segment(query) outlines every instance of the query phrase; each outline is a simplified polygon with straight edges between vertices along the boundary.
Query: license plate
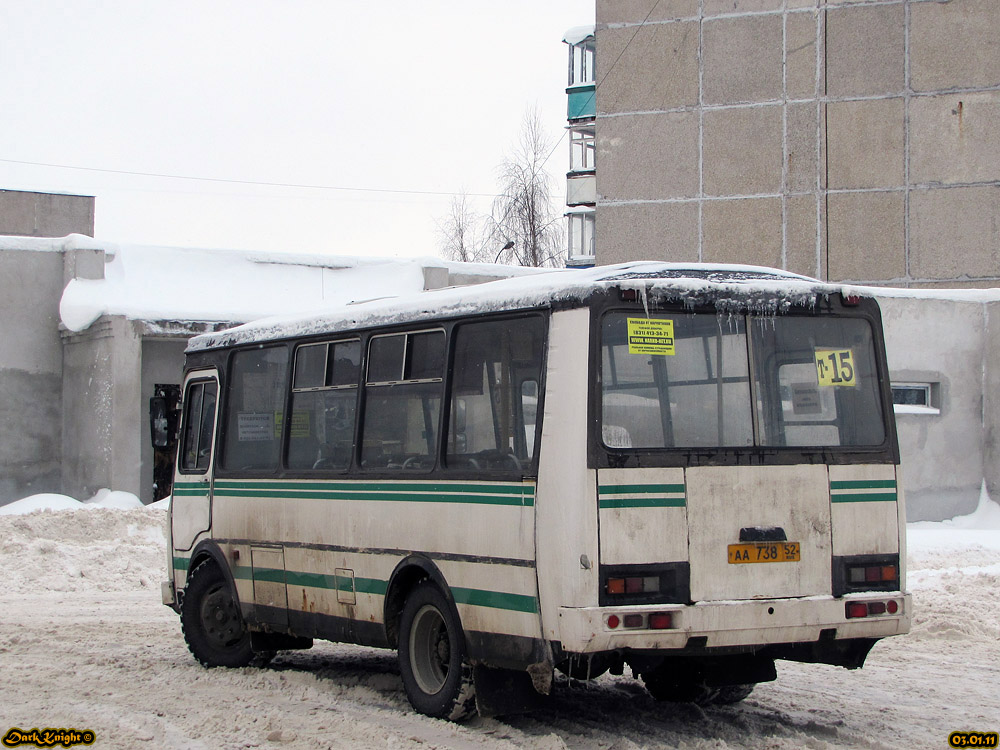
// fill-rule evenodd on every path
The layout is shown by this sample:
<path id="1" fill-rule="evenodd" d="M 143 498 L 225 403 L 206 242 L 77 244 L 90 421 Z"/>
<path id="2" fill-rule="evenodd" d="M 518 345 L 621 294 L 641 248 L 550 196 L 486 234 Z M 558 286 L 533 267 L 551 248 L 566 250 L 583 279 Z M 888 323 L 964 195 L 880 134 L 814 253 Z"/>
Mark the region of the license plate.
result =
<path id="1" fill-rule="evenodd" d="M 752 543 L 733 544 L 728 546 L 728 563 L 733 564 L 788 562 L 800 562 L 800 544 L 796 542 L 756 542 Z"/>

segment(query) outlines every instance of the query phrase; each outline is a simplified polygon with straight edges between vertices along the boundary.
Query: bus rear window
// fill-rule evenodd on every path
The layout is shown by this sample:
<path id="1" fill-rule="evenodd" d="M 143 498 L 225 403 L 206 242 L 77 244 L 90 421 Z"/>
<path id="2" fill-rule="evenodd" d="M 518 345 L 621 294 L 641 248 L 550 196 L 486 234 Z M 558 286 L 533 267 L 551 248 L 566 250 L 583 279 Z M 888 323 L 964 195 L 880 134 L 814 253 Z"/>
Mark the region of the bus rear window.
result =
<path id="1" fill-rule="evenodd" d="M 883 444 L 885 433 L 871 327 L 867 320 L 856 318 L 822 317 L 781 317 L 754 320 L 751 338 L 753 342 L 760 442 L 766 446 L 874 446 Z"/>
<path id="2" fill-rule="evenodd" d="M 620 313 L 606 315 L 603 325 L 602 373 L 603 399 L 603 436 L 606 446 L 618 448 L 636 448 L 746 446 L 753 444 L 745 326 L 742 318 L 736 316 L 723 326 L 714 315 L 659 316 L 651 318 Z"/>
<path id="3" fill-rule="evenodd" d="M 602 443 L 612 449 L 793 447 L 876 446 L 884 443 L 885 433 L 871 327 L 865 319 L 834 317 L 754 317 L 707 314 L 644 314 L 613 312 L 603 318 L 601 371 Z"/>

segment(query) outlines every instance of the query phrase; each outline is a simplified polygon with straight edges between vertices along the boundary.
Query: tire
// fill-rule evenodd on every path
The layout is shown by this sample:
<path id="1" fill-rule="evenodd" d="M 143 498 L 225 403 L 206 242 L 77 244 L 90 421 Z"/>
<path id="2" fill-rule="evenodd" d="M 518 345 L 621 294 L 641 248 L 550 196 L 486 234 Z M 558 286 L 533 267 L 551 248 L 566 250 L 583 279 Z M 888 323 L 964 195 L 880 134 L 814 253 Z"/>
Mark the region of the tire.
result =
<path id="1" fill-rule="evenodd" d="M 737 703 L 748 697 L 752 692 L 755 686 L 753 683 L 746 684 L 725 686 L 718 689 L 718 693 L 712 702 L 719 705 L 729 705 Z"/>
<path id="2" fill-rule="evenodd" d="M 213 561 L 205 561 L 196 566 L 189 577 L 181 607 L 181 625 L 185 640 L 195 659 L 205 667 L 224 667 L 237 668 L 251 665 L 264 666 L 273 656 L 273 652 L 256 653 L 251 649 L 250 635 L 240 612 L 238 603 L 224 574 Z"/>
<path id="3" fill-rule="evenodd" d="M 696 679 L 691 676 L 678 675 L 662 667 L 654 671 L 641 673 L 641 678 L 647 690 L 655 700 L 661 701 L 694 703 L 703 706 L 709 705 L 716 701 L 720 689 L 707 686 L 702 680 Z"/>
<path id="4" fill-rule="evenodd" d="M 405 601 L 401 616 L 399 634 L 399 665 L 404 688 L 411 705 L 419 712 L 432 717 L 458 721 L 475 713 L 475 692 L 471 666 L 466 662 L 464 636 L 458 616 L 439 588 L 434 583 L 425 580 L 416 586 Z"/>

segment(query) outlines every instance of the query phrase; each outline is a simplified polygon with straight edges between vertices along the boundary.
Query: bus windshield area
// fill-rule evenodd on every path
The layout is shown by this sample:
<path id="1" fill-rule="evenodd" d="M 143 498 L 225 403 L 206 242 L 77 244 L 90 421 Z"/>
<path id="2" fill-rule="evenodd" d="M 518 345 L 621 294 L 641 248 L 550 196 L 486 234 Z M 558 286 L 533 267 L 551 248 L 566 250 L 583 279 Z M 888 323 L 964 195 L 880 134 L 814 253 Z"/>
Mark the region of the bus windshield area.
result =
<path id="1" fill-rule="evenodd" d="M 611 312 L 604 316 L 601 327 L 602 442 L 611 449 L 799 447 L 874 447 L 883 445 L 886 435 L 871 324 L 865 318 L 828 316 L 764 316 Z"/>

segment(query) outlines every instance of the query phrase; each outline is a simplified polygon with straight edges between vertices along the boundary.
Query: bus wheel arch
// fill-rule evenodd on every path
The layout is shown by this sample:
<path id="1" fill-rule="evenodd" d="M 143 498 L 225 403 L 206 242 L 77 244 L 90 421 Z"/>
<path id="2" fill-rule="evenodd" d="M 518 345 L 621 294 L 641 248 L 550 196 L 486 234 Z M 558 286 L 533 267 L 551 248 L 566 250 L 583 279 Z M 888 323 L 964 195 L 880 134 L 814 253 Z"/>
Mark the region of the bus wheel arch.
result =
<path id="1" fill-rule="evenodd" d="M 250 631 L 240 611 L 239 602 L 230 578 L 211 556 L 204 556 L 191 568 L 180 609 L 182 633 L 193 656 L 205 667 L 241 667 L 265 664 L 273 654 L 256 654 L 251 647 Z"/>
<path id="2" fill-rule="evenodd" d="M 383 619 L 386 637 L 389 647 L 398 648 L 399 628 L 406 600 L 421 582 L 429 580 L 436 584 L 448 602 L 456 618 L 460 621 L 449 587 L 439 569 L 429 558 L 419 555 L 412 555 L 399 562 L 388 580 L 384 604 Z"/>

